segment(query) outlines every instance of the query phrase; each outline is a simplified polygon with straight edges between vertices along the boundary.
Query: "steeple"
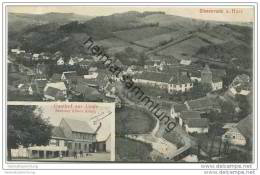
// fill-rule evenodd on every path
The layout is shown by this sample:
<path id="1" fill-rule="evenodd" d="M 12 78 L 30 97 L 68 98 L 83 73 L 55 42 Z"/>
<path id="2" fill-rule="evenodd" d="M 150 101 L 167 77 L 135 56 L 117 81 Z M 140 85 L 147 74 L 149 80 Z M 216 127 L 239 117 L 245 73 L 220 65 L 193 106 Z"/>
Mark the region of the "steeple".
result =
<path id="1" fill-rule="evenodd" d="M 212 83 L 212 73 L 208 65 L 206 64 L 204 68 L 201 72 L 201 82 L 204 83 Z"/>

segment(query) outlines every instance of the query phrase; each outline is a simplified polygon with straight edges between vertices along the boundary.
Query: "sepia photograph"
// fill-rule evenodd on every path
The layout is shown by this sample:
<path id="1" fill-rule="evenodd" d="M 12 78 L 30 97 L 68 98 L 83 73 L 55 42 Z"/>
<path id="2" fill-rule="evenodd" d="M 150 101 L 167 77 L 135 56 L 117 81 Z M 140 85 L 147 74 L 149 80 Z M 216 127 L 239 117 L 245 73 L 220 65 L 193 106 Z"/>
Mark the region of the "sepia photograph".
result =
<path id="1" fill-rule="evenodd" d="M 88 161 L 92 162 L 101 161 L 112 161 L 114 158 L 114 135 L 113 131 L 114 115 L 114 110 L 113 105 L 100 105 L 97 103 L 50 103 L 46 104 L 40 103 L 39 104 L 29 105 L 31 104 L 8 105 L 7 127 L 7 137 L 8 159 L 10 161 L 51 161 L 55 162 L 64 161 Z"/>
<path id="2" fill-rule="evenodd" d="M 58 161 L 113 161 L 123 163 L 254 163 L 254 122 L 256 116 L 253 109 L 254 91 L 254 45 L 255 7 L 250 5 L 232 6 L 122 6 L 69 5 L 65 6 L 39 5 L 7 5 L 8 43 L 6 63 L 7 67 L 7 102 L 38 102 L 45 105 L 8 105 L 8 160 Z M 55 106 L 46 104 L 88 104 L 88 102 L 115 104 L 115 120 L 111 115 L 111 109 L 104 109 L 102 115 L 98 113 L 54 112 Z M 110 133 L 111 121 L 115 122 L 115 132 Z M 114 134 L 115 142 L 112 147 L 111 135 Z M 113 147 L 116 151 L 111 155 Z"/>

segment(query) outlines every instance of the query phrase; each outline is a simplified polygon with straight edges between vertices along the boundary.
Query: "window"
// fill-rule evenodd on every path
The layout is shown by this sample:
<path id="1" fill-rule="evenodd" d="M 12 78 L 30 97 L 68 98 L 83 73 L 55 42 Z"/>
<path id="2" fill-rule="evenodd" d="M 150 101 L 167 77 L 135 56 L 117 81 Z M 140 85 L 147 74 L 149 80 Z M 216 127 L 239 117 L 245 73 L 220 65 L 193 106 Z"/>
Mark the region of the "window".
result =
<path id="1" fill-rule="evenodd" d="M 235 136 L 233 136 L 233 139 L 235 139 Z"/>
<path id="2" fill-rule="evenodd" d="M 87 144 L 85 144 L 85 146 L 84 150 L 87 151 Z"/>
<path id="3" fill-rule="evenodd" d="M 80 150 L 81 148 L 81 143 L 78 144 L 79 148 Z"/>
<path id="4" fill-rule="evenodd" d="M 59 146 L 59 140 L 56 140 L 56 146 Z"/>

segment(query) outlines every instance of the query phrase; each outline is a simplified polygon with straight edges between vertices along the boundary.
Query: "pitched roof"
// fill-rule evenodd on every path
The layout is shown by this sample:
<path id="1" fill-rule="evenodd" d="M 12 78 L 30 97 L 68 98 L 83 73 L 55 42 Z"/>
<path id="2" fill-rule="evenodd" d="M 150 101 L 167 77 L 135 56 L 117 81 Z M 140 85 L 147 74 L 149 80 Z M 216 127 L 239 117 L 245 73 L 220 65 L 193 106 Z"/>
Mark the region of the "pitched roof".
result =
<path id="1" fill-rule="evenodd" d="M 189 128 L 207 128 L 208 126 L 208 119 L 204 118 L 198 118 L 194 119 L 189 119 L 186 121 L 186 125 L 187 124 Z"/>
<path id="2" fill-rule="evenodd" d="M 56 98 L 60 90 L 56 88 L 52 87 L 48 86 L 50 87 L 47 87 L 46 91 L 43 93 L 46 95 L 51 96 Z"/>
<path id="3" fill-rule="evenodd" d="M 184 84 L 192 82 L 191 81 L 187 75 L 179 75 L 179 76 L 175 74 L 171 77 L 170 82 L 170 83 L 177 84 Z"/>
<path id="4" fill-rule="evenodd" d="M 187 75 L 180 75 L 177 73 L 176 75 L 176 72 L 172 73 L 166 73 L 152 72 L 145 71 L 147 72 L 142 72 L 142 73 L 135 76 L 136 79 L 140 79 L 154 81 L 167 83 L 178 84 L 189 83 L 191 82 Z"/>
<path id="5" fill-rule="evenodd" d="M 144 72 L 140 74 L 138 74 L 134 77 L 137 79 L 149 80 L 152 81 L 163 82 L 168 83 L 171 79 L 172 76 L 168 74 L 164 73 L 152 72 Z"/>
<path id="6" fill-rule="evenodd" d="M 61 78 L 62 74 L 59 74 L 55 73 L 55 75 L 54 73 L 50 79 L 53 81 L 61 81 Z"/>
<path id="7" fill-rule="evenodd" d="M 180 117 L 185 120 L 188 119 L 200 119 L 201 118 L 200 113 L 201 112 L 193 111 L 183 111 L 180 113 Z"/>
<path id="8" fill-rule="evenodd" d="M 99 92 L 94 88 L 88 86 L 81 83 L 80 83 L 76 85 L 75 91 L 79 93 L 83 93 L 82 94 L 87 96 L 94 95 L 99 95 Z"/>
<path id="9" fill-rule="evenodd" d="M 63 76 L 64 75 L 66 79 L 69 79 L 70 77 L 77 76 L 77 72 L 75 71 L 72 71 L 68 72 L 63 72 Z"/>
<path id="10" fill-rule="evenodd" d="M 95 131 L 84 121 L 76 120 L 75 119 L 63 118 L 65 121 L 69 126 L 71 130 L 75 132 L 86 133 L 93 133 L 94 135 Z"/>
<path id="11" fill-rule="evenodd" d="M 226 71 L 223 69 L 211 69 L 213 75 L 217 76 L 218 77 L 225 77 L 226 75 Z"/>
<path id="12" fill-rule="evenodd" d="M 249 82 L 250 81 L 250 77 L 249 76 L 245 74 L 240 74 L 242 75 L 237 75 L 234 80 L 235 81 L 242 82 L 240 83 L 245 82 Z"/>
<path id="13" fill-rule="evenodd" d="M 160 105 L 160 109 L 164 111 L 166 115 L 171 116 L 171 110 L 172 104 L 170 103 L 161 103 Z"/>
<path id="14" fill-rule="evenodd" d="M 66 90 L 67 89 L 65 83 L 63 82 L 57 82 L 53 83 L 48 83 L 47 85 L 48 87 L 52 87 L 60 90 Z"/>
<path id="15" fill-rule="evenodd" d="M 252 115 L 248 115 L 247 117 L 243 119 L 238 123 L 237 128 L 241 133 L 244 136 L 249 139 L 252 139 L 253 126 Z"/>
<path id="16" fill-rule="evenodd" d="M 214 75 L 212 78 L 212 82 L 216 83 L 217 82 L 222 82 L 222 79 L 218 76 Z"/>
<path id="17" fill-rule="evenodd" d="M 63 131 L 60 127 L 56 126 L 54 126 L 54 128 L 52 130 L 52 137 L 66 138 Z"/>
<path id="18" fill-rule="evenodd" d="M 203 97 L 198 99 L 187 101 L 188 107 L 189 105 L 190 110 L 196 110 L 194 111 L 198 110 L 209 109 L 219 108 L 219 104 L 215 101 L 208 97 Z"/>
<path id="19" fill-rule="evenodd" d="M 178 112 L 187 111 L 188 110 L 186 105 L 184 104 L 175 104 L 172 106 L 174 109 L 174 111 L 178 113 Z"/>

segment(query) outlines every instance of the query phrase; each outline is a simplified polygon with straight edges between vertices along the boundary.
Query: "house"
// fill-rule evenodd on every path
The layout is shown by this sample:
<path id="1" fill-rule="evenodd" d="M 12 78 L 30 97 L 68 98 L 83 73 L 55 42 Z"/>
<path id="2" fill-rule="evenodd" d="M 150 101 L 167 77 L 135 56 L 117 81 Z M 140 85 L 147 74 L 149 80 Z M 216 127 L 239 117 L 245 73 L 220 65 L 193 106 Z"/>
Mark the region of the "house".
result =
<path id="1" fill-rule="evenodd" d="M 138 83 L 155 87 L 158 87 L 162 89 L 166 89 L 168 88 L 168 84 L 171 79 L 172 76 L 168 74 L 163 73 L 151 72 L 147 72 L 145 71 L 144 73 L 138 74 L 133 77 L 133 82 Z"/>
<path id="2" fill-rule="evenodd" d="M 65 63 L 63 58 L 61 56 L 57 61 L 57 65 L 64 65 Z"/>
<path id="3" fill-rule="evenodd" d="M 103 95 L 98 92 L 98 90 L 92 87 L 90 87 L 86 85 L 83 83 L 78 83 L 75 88 L 72 89 L 72 90 L 76 96 L 82 96 L 84 101 L 95 102 L 99 102 L 103 101 L 102 98 L 103 100 Z"/>
<path id="4" fill-rule="evenodd" d="M 161 89 L 165 89 L 171 94 L 175 92 L 182 92 L 189 91 L 193 86 L 190 80 L 186 74 L 179 75 L 178 73 L 176 74 L 163 73 L 155 72 L 149 72 L 145 71 L 140 74 L 138 74 L 133 77 L 133 81 L 136 83 L 138 83 L 147 85 L 155 87 L 159 87 Z"/>
<path id="5" fill-rule="evenodd" d="M 230 144 L 244 146 L 247 144 L 252 144 L 253 135 L 252 130 L 253 132 L 253 126 L 252 115 L 249 115 L 236 124 L 231 125 L 222 127 L 227 130 L 226 131 L 222 136 L 222 140 Z"/>
<path id="6" fill-rule="evenodd" d="M 96 79 L 98 76 L 98 72 L 93 72 L 93 73 L 86 75 L 83 76 L 85 80 L 86 79 Z"/>
<path id="7" fill-rule="evenodd" d="M 11 53 L 20 54 L 21 53 L 25 53 L 25 50 L 15 49 L 11 49 Z"/>
<path id="8" fill-rule="evenodd" d="M 88 70 L 89 75 L 96 73 L 98 69 L 97 67 L 90 67 Z"/>
<path id="9" fill-rule="evenodd" d="M 67 81 L 72 77 L 76 77 L 77 76 L 77 72 L 75 71 L 66 71 L 68 72 L 63 72 L 61 78 L 62 81 Z"/>
<path id="10" fill-rule="evenodd" d="M 111 85 L 113 84 L 108 82 L 104 88 L 105 94 L 107 97 L 115 97 L 116 89 L 114 85 Z"/>
<path id="11" fill-rule="evenodd" d="M 216 91 L 222 89 L 223 87 L 223 83 L 222 79 L 218 76 L 214 74 L 213 74 L 208 65 L 207 64 L 201 72 L 201 82 L 203 83 L 210 84 L 212 88 L 212 91 Z"/>
<path id="12" fill-rule="evenodd" d="M 41 53 L 40 53 L 39 57 L 41 58 L 39 59 L 48 60 L 51 58 L 49 56 L 51 55 L 43 52 Z"/>
<path id="13" fill-rule="evenodd" d="M 168 86 L 168 93 L 173 94 L 171 93 L 178 92 L 185 92 L 190 91 L 193 86 L 193 84 L 187 75 L 187 74 L 182 73 L 180 76 L 177 72 L 177 75 L 175 74 L 174 73 L 170 80 Z"/>
<path id="14" fill-rule="evenodd" d="M 211 82 L 212 90 L 213 91 L 221 90 L 223 87 L 223 82 L 221 78 L 216 76 L 213 76 L 212 79 L 212 84 Z"/>
<path id="15" fill-rule="evenodd" d="M 231 94 L 231 96 L 235 96 L 237 94 L 246 96 L 250 94 L 251 90 L 250 77 L 247 75 L 244 74 L 236 76 L 232 82 L 229 87 L 229 91 Z"/>
<path id="16" fill-rule="evenodd" d="M 184 103 L 186 106 L 188 110 L 194 111 L 198 111 L 202 113 L 208 113 L 212 111 L 221 112 L 221 108 L 217 101 L 216 100 L 216 99 L 209 97 L 206 96 L 206 97 L 199 98 L 194 100 L 186 101 Z"/>
<path id="17" fill-rule="evenodd" d="M 138 73 L 142 73 L 144 68 L 141 66 L 132 65 L 128 67 L 126 71 L 127 74 L 133 75 Z"/>
<path id="18" fill-rule="evenodd" d="M 18 49 L 11 49 L 11 53 L 20 54 L 20 50 Z"/>
<path id="19" fill-rule="evenodd" d="M 32 57 L 32 60 L 37 60 L 35 61 L 39 60 L 39 58 L 40 54 L 36 53 L 34 53 Z"/>
<path id="20" fill-rule="evenodd" d="M 47 86 L 49 87 L 45 88 L 44 93 L 45 100 L 58 101 L 65 101 L 66 99 L 66 94 L 63 93 L 60 89 L 53 87 Z"/>
<path id="21" fill-rule="evenodd" d="M 173 118 L 179 117 L 181 112 L 183 111 L 187 111 L 188 110 L 186 105 L 184 104 L 173 104 L 171 107 L 171 112 L 170 116 Z"/>
<path id="22" fill-rule="evenodd" d="M 240 74 L 242 75 L 237 75 L 232 82 L 230 86 L 236 86 L 240 84 L 247 83 L 251 82 L 250 81 L 250 77 L 249 76 L 245 74 Z"/>
<path id="23" fill-rule="evenodd" d="M 181 65 L 186 65 L 186 66 L 191 64 L 191 60 L 186 59 L 182 59 L 180 62 Z"/>
<path id="24" fill-rule="evenodd" d="M 179 117 L 176 117 L 177 124 L 178 123 L 181 125 L 179 126 L 184 126 L 187 122 L 189 119 L 200 119 L 201 117 L 199 112 L 195 111 L 184 111 L 180 112 L 180 113 Z"/>
<path id="25" fill-rule="evenodd" d="M 208 133 L 209 125 L 208 119 L 204 118 L 191 118 L 193 119 L 188 119 L 185 124 L 185 128 L 188 133 Z"/>
<path id="26" fill-rule="evenodd" d="M 55 100 L 61 101 L 65 101 L 67 97 L 67 89 L 64 83 L 65 82 L 56 82 L 54 83 L 47 83 L 47 84 L 44 89 L 44 96 L 46 100 L 50 100 L 57 101 Z"/>
<path id="27" fill-rule="evenodd" d="M 70 60 L 69 58 L 68 64 L 72 66 L 80 62 L 81 61 L 83 61 L 83 58 L 74 57 L 70 57 Z"/>
<path id="28" fill-rule="evenodd" d="M 45 146 L 34 146 L 28 147 L 29 157 L 30 158 L 49 158 L 58 157 L 61 153 L 64 157 L 68 156 L 73 157 L 75 152 L 76 153 L 85 152 L 83 153 L 94 152 L 98 149 L 95 147 L 97 139 L 96 141 L 96 130 L 90 127 L 90 126 L 87 122 L 68 118 L 62 118 L 60 122 L 59 126 L 55 126 L 52 130 L 52 133 L 51 138 L 49 142 L 49 145 Z"/>

